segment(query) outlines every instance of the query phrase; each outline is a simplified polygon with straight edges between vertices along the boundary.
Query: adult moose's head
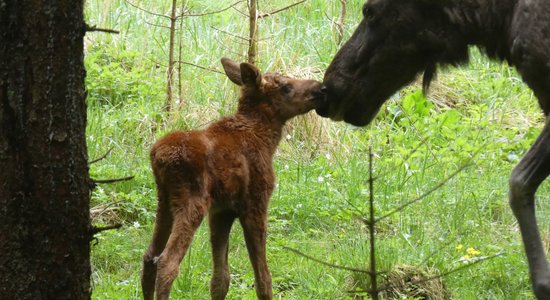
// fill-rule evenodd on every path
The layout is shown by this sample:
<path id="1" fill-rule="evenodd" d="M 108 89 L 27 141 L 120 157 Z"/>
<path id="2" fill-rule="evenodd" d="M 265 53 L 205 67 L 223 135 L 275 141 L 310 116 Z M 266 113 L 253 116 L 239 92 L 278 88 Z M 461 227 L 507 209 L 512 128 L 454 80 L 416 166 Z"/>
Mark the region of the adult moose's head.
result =
<path id="1" fill-rule="evenodd" d="M 316 109 L 319 115 L 361 126 L 368 124 L 375 116 L 384 101 L 399 89 L 413 80 L 417 74 L 424 72 L 423 85 L 426 90 L 436 70 L 436 64 L 456 64 L 468 60 L 467 41 L 463 40 L 464 28 L 458 29 L 450 20 L 450 0 L 369 0 L 363 7 L 363 19 L 351 37 L 337 53 L 325 74 L 324 81 L 327 95 L 325 103 Z"/>

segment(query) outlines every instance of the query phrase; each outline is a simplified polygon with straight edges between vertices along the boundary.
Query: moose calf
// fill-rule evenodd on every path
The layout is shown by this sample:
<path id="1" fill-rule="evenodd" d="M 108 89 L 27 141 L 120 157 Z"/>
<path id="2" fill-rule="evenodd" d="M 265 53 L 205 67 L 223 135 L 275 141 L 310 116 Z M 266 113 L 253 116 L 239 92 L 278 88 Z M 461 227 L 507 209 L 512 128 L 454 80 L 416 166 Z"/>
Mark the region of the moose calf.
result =
<path id="1" fill-rule="evenodd" d="M 228 78 L 242 88 L 236 114 L 224 118 L 214 123 L 205 130 L 172 132 L 157 141 L 152 147 L 150 156 L 158 194 L 158 206 L 152 241 L 144 256 L 141 282 L 144 299 L 153 299 L 156 288 L 156 299 L 169 299 L 171 286 L 179 271 L 179 266 L 203 217 L 208 213 L 213 262 L 213 272 L 210 289 L 212 299 L 224 299 L 228 291 L 230 276 L 228 268 L 228 238 L 234 220 L 238 218 L 242 226 L 249 255 L 254 270 L 256 292 L 259 299 L 272 299 L 271 277 L 266 260 L 266 236 L 268 203 L 274 187 L 275 179 L 272 163 L 272 157 L 280 140 L 284 123 L 291 118 L 314 109 L 323 96 L 320 82 L 309 80 L 298 80 L 271 73 L 263 75 L 255 66 L 247 63 L 238 64 L 225 58 L 221 61 Z"/>

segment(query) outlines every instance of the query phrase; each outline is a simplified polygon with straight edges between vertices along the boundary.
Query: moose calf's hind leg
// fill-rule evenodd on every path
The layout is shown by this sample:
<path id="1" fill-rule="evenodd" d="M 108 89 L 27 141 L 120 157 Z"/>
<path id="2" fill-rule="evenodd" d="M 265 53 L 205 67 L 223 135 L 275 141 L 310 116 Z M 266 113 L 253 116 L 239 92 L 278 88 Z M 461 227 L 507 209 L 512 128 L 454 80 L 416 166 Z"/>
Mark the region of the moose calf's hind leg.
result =
<path id="1" fill-rule="evenodd" d="M 230 275 L 228 265 L 228 243 L 230 231 L 235 218 L 235 216 L 231 213 L 213 213 L 209 215 L 210 233 L 210 239 L 212 248 L 213 268 L 213 272 L 210 287 L 211 296 L 212 300 L 224 300 L 228 291 L 230 280 Z"/>
<path id="2" fill-rule="evenodd" d="M 536 219 L 534 198 L 537 188 L 550 173 L 550 123 L 547 122 L 541 134 L 534 144 L 525 156 L 513 170 L 510 180 L 510 205 L 519 224 L 527 258 L 534 292 L 538 299 L 542 300 L 546 300 L 550 299 L 550 272 Z"/>
<path id="3" fill-rule="evenodd" d="M 249 255 L 254 270 L 255 276 L 256 292 L 259 299 L 262 300 L 272 300 L 272 282 L 271 275 L 268 268 L 266 257 L 267 214 L 265 211 L 262 215 L 256 214 L 252 214 L 241 217 L 240 220 L 242 226 Z"/>
<path id="4" fill-rule="evenodd" d="M 191 243 L 194 234 L 201 222 L 206 212 L 206 207 L 201 206 L 203 199 L 185 199 L 188 204 L 186 208 L 173 209 L 174 219 L 171 233 L 166 246 L 164 250 L 158 259 L 157 267 L 156 290 L 156 296 L 157 300 L 165 300 L 169 299 L 170 291 L 173 282 L 179 273 L 179 266 L 185 254 Z"/>
<path id="5" fill-rule="evenodd" d="M 169 237 L 172 226 L 172 216 L 166 200 L 159 193 L 159 198 L 152 240 L 143 258 L 143 267 L 141 277 L 142 292 L 145 300 L 154 300 L 154 295 L 155 283 L 157 271 L 157 267 L 155 263 L 155 258 L 161 254 L 165 247 L 167 241 Z"/>

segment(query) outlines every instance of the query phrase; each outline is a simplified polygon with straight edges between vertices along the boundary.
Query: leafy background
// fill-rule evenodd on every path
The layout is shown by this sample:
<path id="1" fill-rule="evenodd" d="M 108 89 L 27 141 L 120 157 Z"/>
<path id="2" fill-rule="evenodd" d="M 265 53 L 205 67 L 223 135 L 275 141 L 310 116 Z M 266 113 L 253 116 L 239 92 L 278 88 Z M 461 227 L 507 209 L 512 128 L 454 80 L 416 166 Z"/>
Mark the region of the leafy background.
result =
<path id="1" fill-rule="evenodd" d="M 472 164 L 429 196 L 380 222 L 377 228 L 377 257 L 380 271 L 406 266 L 443 273 L 488 256 L 499 256 L 444 277 L 443 282 L 452 299 L 533 299 L 517 224 L 507 204 L 508 177 L 512 169 L 540 132 L 544 120 L 535 98 L 514 69 L 502 63 L 489 61 L 473 48 L 469 66 L 442 69 L 427 98 L 422 95 L 419 84 L 413 84 L 394 95 L 384 106 L 375 121 L 364 129 L 325 120 L 312 113 L 289 122 L 274 160 L 278 181 L 270 207 L 268 246 L 268 262 L 273 276 L 274 298 L 279 299 L 352 299 L 351 289 L 365 288 L 366 276 L 321 265 L 285 249 L 290 247 L 333 264 L 366 268 L 369 252 L 367 229 L 362 220 L 368 210 L 368 148 L 374 153 L 374 193 L 377 216 L 381 216 L 431 189 L 466 163 Z M 171 114 L 164 113 L 168 40 L 167 19 L 149 14 L 121 0 L 88 0 L 86 6 L 87 24 L 120 30 L 120 34 L 90 33 L 85 37 L 88 99 L 88 147 L 91 160 L 111 150 L 106 158 L 92 165 L 90 172 L 93 178 L 114 178 L 135 175 L 133 180 L 99 187 L 92 192 L 94 224 L 123 223 L 123 229 L 101 233 L 92 251 L 94 299 L 140 299 L 139 275 L 142 257 L 151 237 L 156 205 L 155 189 L 149 165 L 148 150 L 154 140 L 174 129 L 203 128 L 220 117 L 235 112 L 238 89 L 223 75 L 189 65 L 182 65 L 182 91 Z M 296 77 L 320 79 L 339 46 L 335 28 L 340 9 L 340 1 L 311 0 L 260 21 L 259 66 L 262 70 L 279 71 Z M 182 61 L 219 70 L 221 56 L 243 61 L 247 44 L 231 35 L 247 36 L 248 21 L 239 11 L 232 9 L 218 14 L 183 18 L 176 36 L 182 41 Z M 206 221 L 196 233 L 192 246 L 181 265 L 180 274 L 172 289 L 173 299 L 209 299 L 208 289 L 211 272 L 210 246 Z M 253 271 L 249 263 L 240 226 L 236 224 L 231 235 L 229 263 L 232 276 L 228 299 L 255 299 Z M 538 191 L 537 208 L 546 250 L 550 249 L 549 192 L 546 182 Z M 190 12 L 218 11 L 234 2 L 225 1 L 185 1 Z M 361 1 L 349 1 L 344 40 L 349 36 L 360 19 Z M 168 15 L 170 1 L 136 1 L 132 3 L 146 10 Z M 260 1 L 260 10 L 266 12 L 288 5 L 288 1 Z M 236 6 L 246 12 L 246 3 Z"/>

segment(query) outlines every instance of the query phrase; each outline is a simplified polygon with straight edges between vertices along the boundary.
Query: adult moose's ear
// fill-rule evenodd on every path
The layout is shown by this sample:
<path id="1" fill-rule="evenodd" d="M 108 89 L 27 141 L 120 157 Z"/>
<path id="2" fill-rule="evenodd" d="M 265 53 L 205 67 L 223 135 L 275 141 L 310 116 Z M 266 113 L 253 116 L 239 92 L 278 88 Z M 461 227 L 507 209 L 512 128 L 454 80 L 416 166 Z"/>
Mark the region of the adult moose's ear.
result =
<path id="1" fill-rule="evenodd" d="M 260 87 L 262 82 L 262 76 L 260 70 L 255 66 L 251 64 L 247 63 L 241 63 L 240 65 L 241 75 L 241 79 L 243 83 L 243 84 L 251 86 Z"/>
<path id="2" fill-rule="evenodd" d="M 243 82 L 241 78 L 241 70 L 239 64 L 232 60 L 227 58 L 222 58 L 221 61 L 223 67 L 226 75 L 231 81 L 240 86 L 244 83 Z"/>

